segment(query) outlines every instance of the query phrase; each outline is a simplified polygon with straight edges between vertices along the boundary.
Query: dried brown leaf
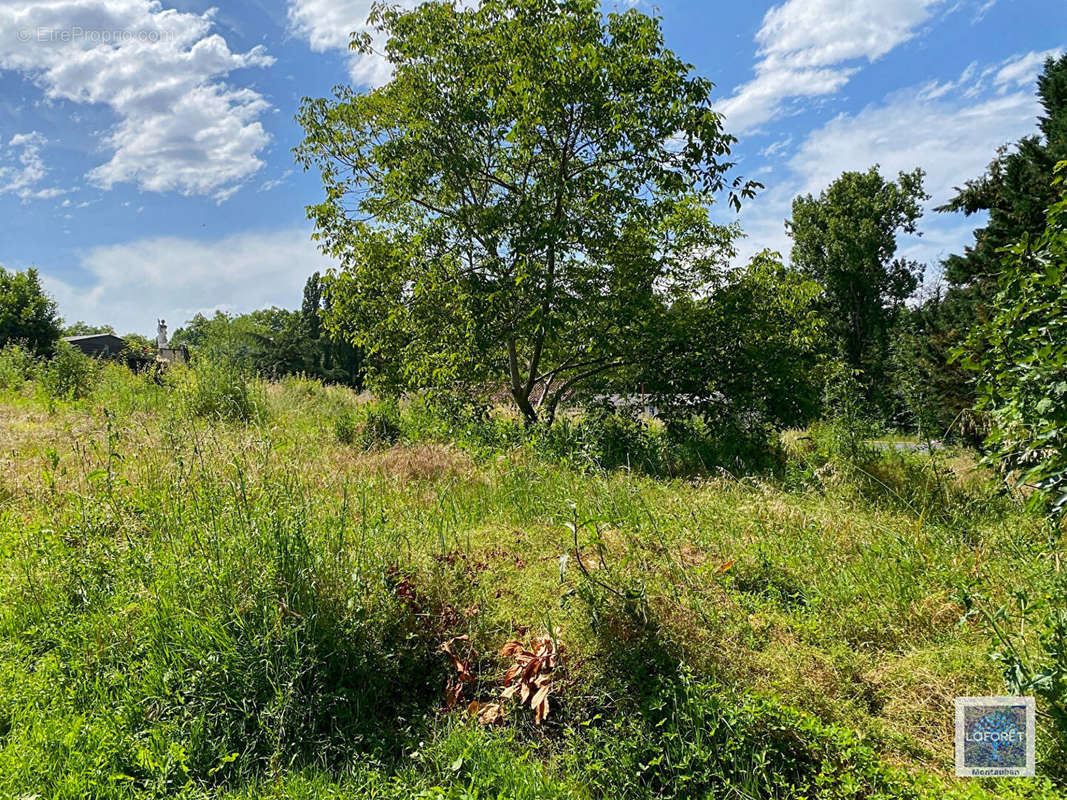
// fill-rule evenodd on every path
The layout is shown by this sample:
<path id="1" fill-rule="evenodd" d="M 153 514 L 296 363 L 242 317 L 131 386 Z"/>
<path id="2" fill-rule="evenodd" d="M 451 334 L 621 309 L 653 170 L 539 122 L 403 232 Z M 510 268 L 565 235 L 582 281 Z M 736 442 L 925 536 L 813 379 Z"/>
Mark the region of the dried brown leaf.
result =
<path id="1" fill-rule="evenodd" d="M 513 640 L 508 642 L 500 649 L 500 657 L 508 657 L 514 655 L 514 654 L 523 650 L 523 645 L 521 641 Z"/>
<path id="2" fill-rule="evenodd" d="M 541 687 L 533 697 L 530 702 L 530 709 L 536 709 L 545 699 L 551 690 L 551 687 L 546 685 Z"/>
<path id="3" fill-rule="evenodd" d="M 501 720 L 503 712 L 502 706 L 498 703 L 491 703 L 489 704 L 483 704 L 478 712 L 478 720 L 480 724 L 487 725 L 493 724 Z"/>
<path id="4" fill-rule="evenodd" d="M 456 708 L 460 700 L 463 690 L 464 683 L 458 680 L 450 682 L 446 685 L 445 696 L 445 708 L 450 711 Z"/>

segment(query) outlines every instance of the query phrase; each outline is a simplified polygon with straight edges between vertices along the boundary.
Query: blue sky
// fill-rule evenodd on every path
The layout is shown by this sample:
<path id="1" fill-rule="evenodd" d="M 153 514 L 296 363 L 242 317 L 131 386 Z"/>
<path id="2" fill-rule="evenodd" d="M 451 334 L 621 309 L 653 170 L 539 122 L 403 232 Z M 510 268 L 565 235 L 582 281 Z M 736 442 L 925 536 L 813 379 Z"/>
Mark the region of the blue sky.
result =
<path id="1" fill-rule="evenodd" d="M 199 311 L 299 306 L 302 283 L 311 272 L 330 266 L 310 242 L 304 207 L 322 197 L 317 177 L 298 170 L 289 152 L 301 135 L 293 120 L 301 96 L 326 94 L 338 82 L 372 86 L 389 78 L 382 61 L 347 53 L 347 33 L 362 27 L 372 0 L 229 0 L 225 5 L 165 0 L 0 0 L 0 263 L 9 268 L 38 267 L 66 319 L 113 324 L 120 331 L 151 332 L 160 315 L 175 326 Z M 789 251 L 783 224 L 796 193 L 817 192 L 842 171 L 880 163 L 885 174 L 920 166 L 927 170 L 930 208 L 950 197 L 953 187 L 980 173 L 998 146 L 1035 130 L 1034 81 L 1044 59 L 1067 48 L 1067 4 L 1059 0 L 796 0 L 778 3 L 626 0 L 604 4 L 607 9 L 632 5 L 661 14 L 668 45 L 716 83 L 717 106 L 739 141 L 735 151 L 743 173 L 768 187 L 742 211 L 742 258 L 764 247 Z M 923 237 L 902 242 L 906 254 L 931 265 L 968 242 L 977 220 L 929 212 L 921 222 Z"/>

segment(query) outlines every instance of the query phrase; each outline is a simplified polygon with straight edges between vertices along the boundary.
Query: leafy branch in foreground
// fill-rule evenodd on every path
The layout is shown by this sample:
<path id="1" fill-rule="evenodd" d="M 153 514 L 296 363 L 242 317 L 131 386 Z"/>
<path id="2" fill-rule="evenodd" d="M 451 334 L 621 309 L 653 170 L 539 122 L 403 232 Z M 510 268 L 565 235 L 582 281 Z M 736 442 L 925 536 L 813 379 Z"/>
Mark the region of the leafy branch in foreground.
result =
<path id="1" fill-rule="evenodd" d="M 378 6 L 371 20 L 387 39 L 385 54 L 395 72 L 389 84 L 366 94 L 339 87 L 332 99 L 305 99 L 298 117 L 307 135 L 295 152 L 304 167 L 320 170 L 327 199 L 307 210 L 324 251 L 340 260 L 343 269 L 329 277 L 327 327 L 365 349 L 378 387 L 483 391 L 504 386 L 527 421 L 551 420 L 562 397 L 633 362 L 636 344 L 670 301 L 702 291 L 727 263 L 737 227 L 712 224 L 706 209 L 722 191 L 736 209 L 759 185 L 727 176 L 732 143 L 710 101 L 712 84 L 665 47 L 659 21 L 634 10 L 603 16 L 596 0 L 486 0 L 473 10 L 434 1 L 410 11 Z"/>
<path id="2" fill-rule="evenodd" d="M 1047 504 L 1052 516 L 1060 518 L 1067 509 L 1067 281 L 1067 196 L 1061 192 L 1061 199 L 1048 210 L 1046 230 L 1034 240 L 1027 234 L 1006 253 L 992 316 L 968 341 L 963 363 L 978 371 L 979 408 L 990 413 L 994 428 L 986 443 L 992 449 L 987 460 L 1015 474 L 1019 485 L 1036 490 L 1031 501 Z M 1056 184 L 1062 186 L 1067 170 L 1067 161 L 1058 164 Z"/>

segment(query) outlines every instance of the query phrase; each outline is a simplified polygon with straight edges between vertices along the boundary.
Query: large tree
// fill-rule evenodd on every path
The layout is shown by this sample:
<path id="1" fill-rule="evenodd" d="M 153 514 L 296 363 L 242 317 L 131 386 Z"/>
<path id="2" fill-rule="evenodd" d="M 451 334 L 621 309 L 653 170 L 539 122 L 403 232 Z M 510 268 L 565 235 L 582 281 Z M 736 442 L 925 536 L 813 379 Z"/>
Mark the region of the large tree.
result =
<path id="1" fill-rule="evenodd" d="M 377 6 L 371 21 L 386 38 L 385 55 L 395 72 L 387 85 L 366 94 L 340 87 L 332 99 L 305 99 L 299 117 L 307 136 L 296 152 L 306 168 L 320 169 L 327 199 L 309 210 L 325 252 L 341 260 L 343 269 L 328 278 L 328 327 L 365 349 L 379 381 L 389 376 L 404 387 L 506 387 L 528 421 L 551 417 L 561 396 L 630 362 L 647 318 L 672 299 L 700 291 L 724 265 L 737 230 L 710 223 L 706 207 L 725 190 L 735 208 L 757 185 L 728 177 L 731 142 L 710 102 L 711 84 L 664 46 L 659 21 L 634 10 L 603 16 L 596 0 L 483 0 L 476 9 L 460 9 L 447 2 L 425 3 L 411 12 Z"/>
<path id="2" fill-rule="evenodd" d="M 23 343 L 39 354 L 50 352 L 60 335 L 61 329 L 56 304 L 43 290 L 36 270 L 32 268 L 22 272 L 9 271 L 0 266 L 0 348 L 9 343 Z"/>
<path id="3" fill-rule="evenodd" d="M 1067 54 L 1057 59 L 1049 58 L 1037 83 L 1037 95 L 1043 110 L 1036 135 L 1025 137 L 1013 146 L 1001 147 L 983 175 L 958 188 L 954 197 L 936 210 L 945 212 L 988 213 L 987 223 L 975 231 L 974 242 L 961 253 L 949 256 L 943 264 L 946 287 L 921 308 L 925 370 L 930 379 L 924 388 L 944 419 L 968 418 L 977 398 L 971 375 L 953 358 L 973 331 L 990 319 L 1003 262 L 1002 250 L 1017 243 L 1023 236 L 1038 237 L 1046 227 L 1046 209 L 1057 199 L 1050 182 L 1054 165 L 1067 157 Z"/>
<path id="4" fill-rule="evenodd" d="M 1047 210 L 1057 197 L 1050 183 L 1055 164 L 1067 157 L 1067 53 L 1057 59 L 1049 58 L 1037 83 L 1037 95 L 1045 114 L 1039 118 L 1039 134 L 1025 137 L 1013 147 L 1002 147 L 983 175 L 959 188 L 954 198 L 936 210 L 973 214 L 988 211 L 988 224 L 975 231 L 975 242 L 961 255 L 952 255 L 944 262 L 945 278 L 950 288 L 949 302 L 964 306 L 961 322 L 974 324 L 988 306 L 998 288 L 998 278 L 1002 263 L 1001 249 L 1014 245 L 1025 233 L 1036 237 L 1045 229 Z"/>
<path id="5" fill-rule="evenodd" d="M 862 372 L 870 395 L 876 395 L 885 375 L 890 332 L 897 311 L 918 286 L 919 265 L 896 257 L 898 234 L 915 232 L 925 198 L 922 170 L 899 174 L 897 181 L 886 181 L 875 166 L 865 172 L 845 172 L 817 197 L 806 195 L 795 198 L 787 227 L 793 239 L 792 266 L 825 287 L 824 308 L 831 333 L 836 336 L 845 362 L 854 370 Z"/>
<path id="6" fill-rule="evenodd" d="M 998 293 L 992 298 L 990 318 L 972 332 L 966 365 L 979 371 L 978 390 L 979 408 L 989 413 L 993 430 L 987 441 L 991 450 L 990 461 L 1007 471 L 1014 471 L 1020 483 L 1040 490 L 1039 497 L 1051 500 L 1051 509 L 1058 517 L 1067 512 L 1067 191 L 1063 191 L 1067 168 L 1066 161 L 1060 163 L 1053 191 L 1061 195 L 1047 210 L 1045 230 L 1036 238 L 1026 234 L 1002 254 Z"/>

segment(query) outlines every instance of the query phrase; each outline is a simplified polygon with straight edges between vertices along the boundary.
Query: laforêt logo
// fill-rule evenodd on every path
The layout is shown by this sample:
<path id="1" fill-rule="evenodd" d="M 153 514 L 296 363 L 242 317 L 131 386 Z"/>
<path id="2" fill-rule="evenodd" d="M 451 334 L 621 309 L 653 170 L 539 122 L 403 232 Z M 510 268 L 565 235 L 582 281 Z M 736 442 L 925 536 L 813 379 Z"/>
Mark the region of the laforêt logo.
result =
<path id="1" fill-rule="evenodd" d="M 1012 777 L 1033 776 L 1035 772 L 1034 732 L 1035 728 L 1033 697 L 967 697 L 956 699 L 956 775 L 963 777 Z"/>

